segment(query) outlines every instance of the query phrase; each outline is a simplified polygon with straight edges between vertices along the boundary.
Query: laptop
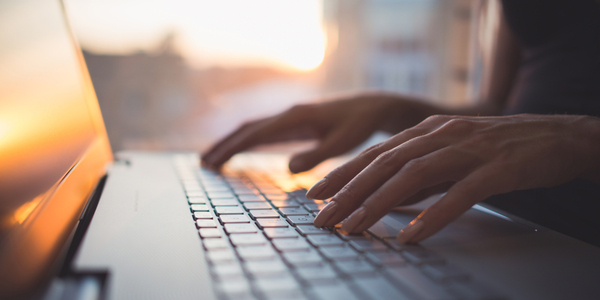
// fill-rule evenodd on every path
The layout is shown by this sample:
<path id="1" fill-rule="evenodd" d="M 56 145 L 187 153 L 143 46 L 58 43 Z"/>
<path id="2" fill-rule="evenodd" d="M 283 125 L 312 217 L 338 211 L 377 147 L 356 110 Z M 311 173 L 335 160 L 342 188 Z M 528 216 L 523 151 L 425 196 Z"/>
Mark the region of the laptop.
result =
<path id="1" fill-rule="evenodd" d="M 394 239 L 395 235 L 436 197 L 417 205 L 393 211 L 363 234 L 347 235 L 337 227 L 321 229 L 311 225 L 315 215 L 326 202 L 305 199 L 306 189 L 322 174 L 312 173 L 293 176 L 285 172 L 285 156 L 260 153 L 238 155 L 221 174 L 200 169 L 198 153 L 176 153 L 120 152 L 113 157 L 98 104 L 82 55 L 70 32 L 61 3 L 53 0 L 13 0 L 0 2 L 0 228 L 0 298 L 5 299 L 454 299 L 598 299 L 600 295 L 600 249 L 580 241 L 484 205 L 477 205 L 442 231 L 418 245 L 401 245 Z"/>

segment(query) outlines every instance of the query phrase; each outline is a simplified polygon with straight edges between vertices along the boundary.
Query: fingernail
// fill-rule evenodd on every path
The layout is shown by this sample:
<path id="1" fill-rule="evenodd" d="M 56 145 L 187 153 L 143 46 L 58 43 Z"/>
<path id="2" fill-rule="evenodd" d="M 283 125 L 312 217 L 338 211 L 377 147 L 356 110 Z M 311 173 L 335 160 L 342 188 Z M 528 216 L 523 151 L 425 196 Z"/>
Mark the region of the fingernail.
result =
<path id="1" fill-rule="evenodd" d="M 306 193 L 306 197 L 309 199 L 314 199 L 320 195 L 326 187 L 327 185 L 327 178 L 323 178 L 309 189 L 310 190 Z"/>
<path id="2" fill-rule="evenodd" d="M 407 243 L 411 243 L 413 238 L 414 238 L 420 233 L 424 226 L 424 222 L 420 219 L 415 219 L 408 225 L 402 230 L 400 232 L 397 237 L 397 238 L 400 242 L 405 244 Z"/>
<path id="3" fill-rule="evenodd" d="M 344 223 L 342 227 L 342 229 L 350 233 L 352 233 L 355 228 L 365 219 L 366 215 L 366 210 L 362 205 L 361 207 L 351 214 L 348 218 Z"/>
<path id="4" fill-rule="evenodd" d="M 292 159 L 289 164 L 289 168 L 292 173 L 298 173 L 303 170 L 305 162 L 301 159 L 297 158 L 296 159 Z"/>
<path id="5" fill-rule="evenodd" d="M 331 201 L 321 210 L 315 218 L 313 222 L 314 226 L 319 227 L 321 227 L 328 222 L 335 213 L 337 210 L 337 204 L 335 201 Z"/>

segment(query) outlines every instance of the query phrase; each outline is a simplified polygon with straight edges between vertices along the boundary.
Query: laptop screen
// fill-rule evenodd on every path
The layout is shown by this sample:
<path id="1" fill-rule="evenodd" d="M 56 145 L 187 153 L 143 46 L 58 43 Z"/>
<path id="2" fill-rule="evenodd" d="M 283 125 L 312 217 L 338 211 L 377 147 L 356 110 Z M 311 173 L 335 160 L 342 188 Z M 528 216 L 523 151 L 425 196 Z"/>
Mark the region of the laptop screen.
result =
<path id="1" fill-rule="evenodd" d="M 59 0 L 10 0 L 0 2 L 0 89 L 0 264 L 4 266 L 0 272 L 0 281 L 9 284 L 26 286 L 57 253 L 59 248 L 71 232 L 81 211 L 111 156 L 97 102 L 80 52 L 72 37 Z M 0 283 L 0 295 L 3 287 Z"/>

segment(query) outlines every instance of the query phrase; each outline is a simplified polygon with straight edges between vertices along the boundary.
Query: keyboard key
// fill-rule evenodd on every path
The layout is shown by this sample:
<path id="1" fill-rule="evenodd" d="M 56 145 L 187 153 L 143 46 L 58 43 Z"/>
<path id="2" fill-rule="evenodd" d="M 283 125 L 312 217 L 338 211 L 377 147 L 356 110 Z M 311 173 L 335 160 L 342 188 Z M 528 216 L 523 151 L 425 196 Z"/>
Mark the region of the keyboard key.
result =
<path id="1" fill-rule="evenodd" d="M 237 261 L 237 258 L 232 250 L 226 249 L 228 250 L 222 250 L 208 251 L 206 254 L 208 259 L 212 262 L 216 264 L 227 262 Z"/>
<path id="2" fill-rule="evenodd" d="M 318 250 L 328 259 L 331 260 L 341 260 L 358 259 L 359 253 L 355 250 L 349 246 L 341 247 L 335 246 L 337 247 L 323 247 Z"/>
<path id="3" fill-rule="evenodd" d="M 233 234 L 229 236 L 230 239 L 232 244 L 236 246 L 253 245 L 264 245 L 268 243 L 267 239 L 265 237 L 262 233 L 258 233 L 254 234 Z"/>
<path id="4" fill-rule="evenodd" d="M 223 235 L 222 234 L 221 230 L 212 228 L 201 228 L 200 230 L 199 228 L 199 233 L 202 238 L 219 238 Z"/>
<path id="5" fill-rule="evenodd" d="M 241 279 L 239 280 L 230 280 L 217 283 L 217 291 L 228 299 L 251 299 L 251 290 L 250 285 L 246 279 Z"/>
<path id="6" fill-rule="evenodd" d="M 401 267 L 394 267 L 386 268 L 385 272 L 399 284 L 414 293 L 418 298 L 427 299 L 453 299 L 454 297 L 449 294 L 443 287 L 435 283 L 427 277 L 417 268 L 409 265 Z"/>
<path id="7" fill-rule="evenodd" d="M 322 202 L 316 203 L 304 203 L 303 206 L 307 209 L 312 212 L 317 212 L 324 208 L 326 204 L 326 203 Z M 317 201 L 316 199 L 315 201 Z"/>
<path id="8" fill-rule="evenodd" d="M 207 192 L 228 192 L 230 191 L 229 187 L 223 184 L 221 185 L 209 185 L 204 188 Z"/>
<path id="9" fill-rule="evenodd" d="M 318 252 L 312 249 L 306 251 L 283 252 L 283 258 L 290 264 L 296 267 L 305 266 L 319 266 L 324 264 L 324 260 Z"/>
<path id="10" fill-rule="evenodd" d="M 282 262 L 278 260 L 272 261 L 254 261 L 246 262 L 245 265 L 246 269 L 252 274 L 256 276 L 268 274 L 288 274 L 288 269 L 286 265 Z"/>
<path id="11" fill-rule="evenodd" d="M 260 279 L 260 278 L 255 281 L 255 285 L 263 292 L 268 293 L 276 291 L 298 291 L 300 287 L 298 283 L 294 277 L 290 276 L 284 276 L 284 277 L 264 279 Z"/>
<path id="12" fill-rule="evenodd" d="M 194 212 L 194 214 L 193 214 L 195 219 L 213 219 L 213 215 L 211 213 L 207 212 Z"/>
<path id="13" fill-rule="evenodd" d="M 272 201 L 281 201 L 292 200 L 293 202 L 294 197 L 284 193 L 268 194 L 270 193 L 262 193 L 264 194 L 266 199 Z"/>
<path id="14" fill-rule="evenodd" d="M 300 204 L 292 200 L 287 200 L 283 201 L 271 201 L 271 203 L 274 207 L 279 208 L 300 208 Z"/>
<path id="15" fill-rule="evenodd" d="M 262 196 L 260 195 L 256 195 L 252 194 L 253 195 L 239 195 L 238 197 L 240 201 L 241 202 L 245 203 L 246 202 L 262 202 L 267 200 Z"/>
<path id="16" fill-rule="evenodd" d="M 287 228 L 290 226 L 289 225 L 284 219 L 280 218 L 257 218 L 256 220 L 260 228 Z"/>
<path id="17" fill-rule="evenodd" d="M 367 230 L 369 233 L 379 238 L 380 239 L 391 238 L 395 238 L 399 232 L 399 229 L 397 229 L 387 224 L 380 220 L 379 220 Z"/>
<path id="18" fill-rule="evenodd" d="M 196 224 L 198 228 L 216 228 L 217 226 L 216 222 L 214 220 L 204 219 L 200 219 L 196 221 Z"/>
<path id="19" fill-rule="evenodd" d="M 378 300 L 399 299 L 413 299 L 399 290 L 393 285 L 380 275 L 375 277 L 357 278 L 353 280 L 356 285 L 360 287 L 362 291 L 368 295 L 370 299 Z M 432 298 L 424 298 L 422 299 L 435 300 Z"/>
<path id="20" fill-rule="evenodd" d="M 210 210 L 208 206 L 207 205 L 203 205 L 195 204 L 194 205 L 190 205 L 192 211 L 197 212 L 209 212 Z"/>
<path id="21" fill-rule="evenodd" d="M 242 224 L 236 223 L 229 223 L 224 225 L 224 227 L 225 231 L 229 234 L 253 233 L 259 232 L 258 231 L 258 230 L 254 224 L 248 223 L 249 224 L 243 223 Z"/>
<path id="22" fill-rule="evenodd" d="M 299 232 L 303 235 L 307 235 L 326 234 L 332 234 L 332 231 L 326 228 L 322 228 L 316 227 L 312 225 L 301 225 L 297 226 L 298 233 Z"/>
<path id="23" fill-rule="evenodd" d="M 348 276 L 355 276 L 369 274 L 373 274 L 376 269 L 373 265 L 368 262 L 364 260 L 349 260 L 345 261 L 338 261 L 334 263 L 335 267 L 339 270 L 344 274 Z"/>
<path id="24" fill-rule="evenodd" d="M 207 191 L 207 193 L 206 193 L 211 200 L 215 199 L 224 198 L 235 198 L 235 196 L 231 191 L 223 192 L 213 192 Z"/>
<path id="25" fill-rule="evenodd" d="M 230 214 L 243 214 L 244 212 L 242 208 L 240 207 L 221 206 L 215 208 L 215 211 L 217 215 Z"/>
<path id="26" fill-rule="evenodd" d="M 407 245 L 400 243 L 395 237 L 393 238 L 388 238 L 384 239 L 384 242 L 393 249 L 397 251 L 400 251 L 408 247 L 414 247 L 411 245 Z"/>
<path id="27" fill-rule="evenodd" d="M 309 235 L 307 239 L 310 243 L 316 247 L 329 246 L 342 246 L 344 243 L 344 241 L 340 239 L 340 238 L 333 234 L 329 234 L 331 235 Z"/>
<path id="28" fill-rule="evenodd" d="M 372 236 L 371 236 L 365 232 L 359 233 L 355 233 L 351 234 L 344 231 L 339 228 L 336 228 L 335 232 L 338 236 L 344 240 L 348 241 L 356 239 L 372 239 Z"/>
<path id="29" fill-rule="evenodd" d="M 205 249 L 208 250 L 228 249 L 231 247 L 230 246 L 229 242 L 224 239 L 216 238 L 211 238 L 209 239 L 203 239 L 203 244 Z"/>
<path id="30" fill-rule="evenodd" d="M 239 196 L 254 195 L 258 195 L 259 193 L 256 189 L 252 188 L 250 188 L 242 184 L 238 185 L 232 185 L 231 184 L 233 192 Z"/>
<path id="31" fill-rule="evenodd" d="M 249 217 L 246 215 L 221 215 L 220 218 L 221 222 L 225 223 L 223 224 L 232 223 L 248 223 L 251 221 Z"/>
<path id="32" fill-rule="evenodd" d="M 279 210 L 282 214 L 284 216 L 294 216 L 301 215 L 306 216 L 310 215 L 310 212 L 305 209 L 301 207 L 294 208 L 292 207 L 288 207 L 284 208 L 280 208 Z"/>
<path id="33" fill-rule="evenodd" d="M 276 253 L 270 245 L 265 245 L 261 246 L 240 246 L 236 248 L 238 255 L 244 260 L 258 260 L 273 259 L 277 257 Z"/>
<path id="34" fill-rule="evenodd" d="M 283 252 L 290 251 L 306 251 L 311 248 L 310 246 L 305 240 L 301 239 L 275 239 L 272 241 L 275 248 L 279 251 Z"/>
<path id="35" fill-rule="evenodd" d="M 237 200 L 233 199 L 214 199 L 216 200 L 211 200 L 211 202 L 212 206 L 216 207 L 221 206 L 238 206 L 239 204 L 239 202 Z"/>
<path id="36" fill-rule="evenodd" d="M 396 252 L 373 252 L 365 254 L 365 257 L 374 264 L 378 266 L 383 266 L 404 265 L 407 261 L 400 255 Z"/>
<path id="37" fill-rule="evenodd" d="M 279 218 L 280 216 L 277 211 L 276 211 L 272 209 L 268 210 L 250 210 L 249 214 L 253 219 L 260 218 Z"/>
<path id="38" fill-rule="evenodd" d="M 211 269 L 212 273 L 221 278 L 232 277 L 239 277 L 244 275 L 243 271 L 240 265 L 236 263 L 232 263 L 234 264 L 224 264 L 214 265 Z"/>
<path id="39" fill-rule="evenodd" d="M 299 237 L 299 235 L 294 229 L 290 228 L 266 228 L 264 229 L 264 233 L 269 239 L 286 238 L 295 238 Z"/>
<path id="40" fill-rule="evenodd" d="M 333 279 L 338 277 L 337 273 L 329 266 L 314 266 L 312 267 L 299 267 L 295 269 L 296 273 L 304 280 L 309 282 L 313 282 L 322 280 L 327 279 Z"/>
<path id="41" fill-rule="evenodd" d="M 188 198 L 188 203 L 191 204 L 206 204 L 208 201 L 209 200 L 205 197 L 192 197 Z"/>
<path id="42" fill-rule="evenodd" d="M 295 226 L 298 225 L 312 225 L 314 220 L 314 217 L 312 216 L 288 216 L 287 219 L 289 223 Z"/>
<path id="43" fill-rule="evenodd" d="M 248 202 L 243 204 L 246 209 L 249 210 L 257 210 L 268 209 L 272 209 L 271 205 L 267 202 Z"/>
<path id="44" fill-rule="evenodd" d="M 388 249 L 387 245 L 386 245 L 382 242 L 378 240 L 370 239 L 354 239 L 349 242 L 350 245 L 358 251 L 362 252 L 381 251 L 387 251 Z"/>
<path id="45" fill-rule="evenodd" d="M 359 300 L 359 299 L 355 292 L 346 285 L 340 282 L 333 285 L 317 285 L 310 288 L 313 294 L 317 295 L 317 299 L 324 300 Z M 392 297 L 391 299 L 396 299 L 396 297 Z"/>
<path id="46" fill-rule="evenodd" d="M 206 194 L 202 191 L 186 191 L 186 194 L 188 198 L 191 197 L 206 197 Z"/>

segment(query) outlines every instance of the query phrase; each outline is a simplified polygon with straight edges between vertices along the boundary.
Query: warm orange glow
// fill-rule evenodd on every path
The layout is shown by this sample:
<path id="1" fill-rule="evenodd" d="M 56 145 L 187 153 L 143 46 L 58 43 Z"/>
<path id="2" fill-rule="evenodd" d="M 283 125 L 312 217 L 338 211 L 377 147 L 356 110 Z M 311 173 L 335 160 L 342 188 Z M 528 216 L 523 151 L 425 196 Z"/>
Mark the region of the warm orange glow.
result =
<path id="1" fill-rule="evenodd" d="M 13 224 L 22 224 L 38 205 L 45 195 L 46 194 L 42 194 L 31 201 L 27 202 L 17 209 L 13 215 Z"/>
<path id="2" fill-rule="evenodd" d="M 309 70 L 318 67 L 324 59 L 326 38 L 322 25 L 322 0 L 222 0 L 218 1 L 206 0 L 189 0 L 153 1 L 131 0 L 126 2 L 114 0 L 100 0 L 82 1 L 66 0 L 74 30 L 83 46 L 95 52 L 108 53 L 130 53 L 140 49 L 152 50 L 169 31 L 176 35 L 178 49 L 193 66 L 201 67 L 216 65 L 228 67 L 266 65 L 282 69 L 301 70 Z"/>

